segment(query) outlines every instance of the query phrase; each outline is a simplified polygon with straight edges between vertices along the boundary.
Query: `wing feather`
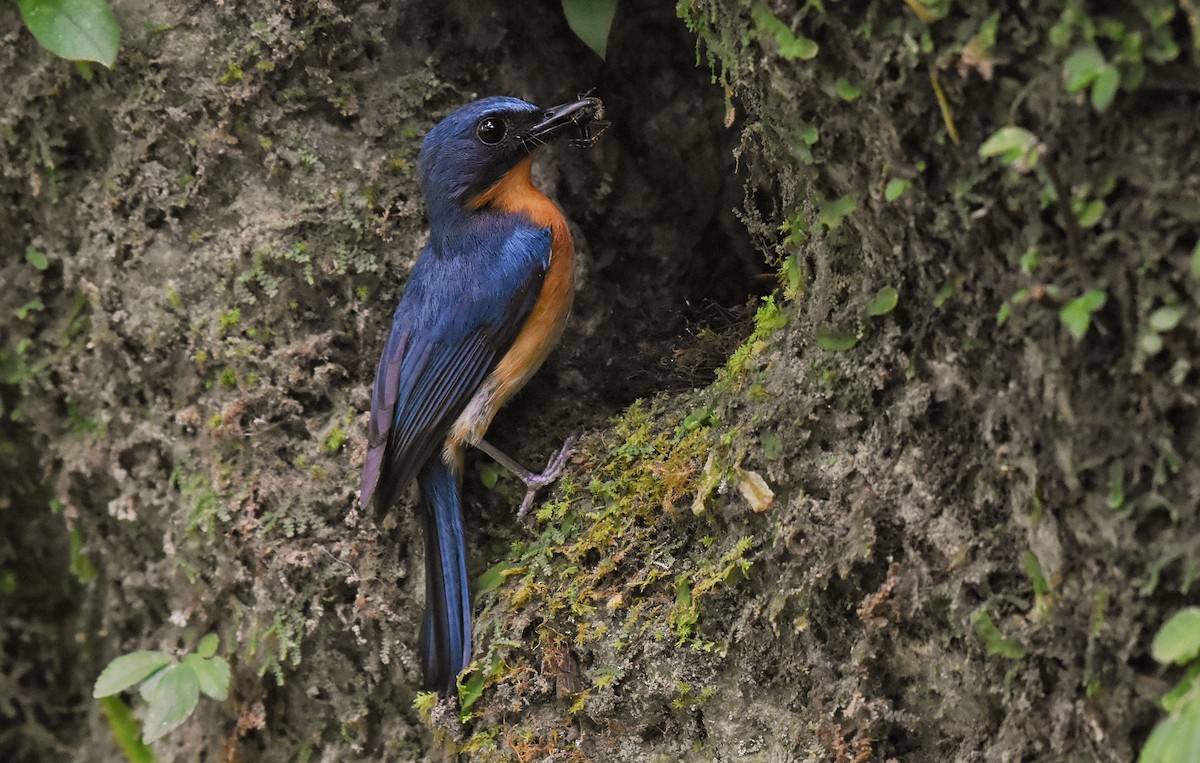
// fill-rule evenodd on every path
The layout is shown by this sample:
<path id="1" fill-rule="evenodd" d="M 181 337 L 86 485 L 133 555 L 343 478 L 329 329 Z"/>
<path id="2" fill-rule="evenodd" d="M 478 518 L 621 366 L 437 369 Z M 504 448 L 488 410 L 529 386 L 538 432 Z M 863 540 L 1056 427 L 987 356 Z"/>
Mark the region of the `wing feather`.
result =
<path id="1" fill-rule="evenodd" d="M 437 453 L 452 425 L 512 343 L 537 301 L 550 257 L 550 231 L 525 225 L 508 230 L 495 247 L 480 246 L 488 237 L 474 238 L 475 251 L 457 256 L 424 251 L 398 308 L 376 372 L 360 502 L 365 507 L 373 498 L 381 511 L 394 503 L 425 462 Z M 482 277 L 474 280 L 464 277 L 463 268 L 484 261 L 490 270 Z"/>

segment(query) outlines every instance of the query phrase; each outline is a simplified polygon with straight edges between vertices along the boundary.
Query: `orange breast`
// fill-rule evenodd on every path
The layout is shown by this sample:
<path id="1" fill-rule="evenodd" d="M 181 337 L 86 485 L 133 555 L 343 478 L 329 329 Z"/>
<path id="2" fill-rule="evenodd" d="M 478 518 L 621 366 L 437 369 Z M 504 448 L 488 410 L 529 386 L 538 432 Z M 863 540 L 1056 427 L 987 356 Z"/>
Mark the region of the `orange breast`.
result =
<path id="1" fill-rule="evenodd" d="M 531 183 L 532 157 L 528 157 L 511 170 L 501 181 L 471 201 L 472 209 L 490 204 L 501 211 L 524 214 L 536 225 L 549 228 L 551 232 L 551 248 L 549 264 L 537 302 L 512 345 L 452 429 L 448 442 L 479 442 L 499 408 L 526 383 L 541 365 L 560 337 L 570 310 L 573 294 L 573 242 L 565 218 L 557 206 Z"/>

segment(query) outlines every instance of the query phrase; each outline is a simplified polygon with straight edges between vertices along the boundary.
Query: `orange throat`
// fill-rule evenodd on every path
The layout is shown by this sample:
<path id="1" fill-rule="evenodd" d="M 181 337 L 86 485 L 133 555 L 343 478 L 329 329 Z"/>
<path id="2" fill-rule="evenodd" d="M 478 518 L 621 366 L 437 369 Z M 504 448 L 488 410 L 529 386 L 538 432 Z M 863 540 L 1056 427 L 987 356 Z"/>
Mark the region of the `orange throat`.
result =
<path id="1" fill-rule="evenodd" d="M 551 235 L 551 249 L 541 291 L 531 313 L 512 344 L 454 426 L 446 444 L 460 442 L 477 443 L 483 436 L 499 408 L 526 383 L 541 365 L 560 337 L 570 310 L 573 294 L 574 246 L 566 220 L 556 204 L 533 185 L 531 177 L 532 155 L 520 162 L 492 187 L 470 200 L 468 207 L 474 209 L 490 206 L 503 212 L 521 214 L 539 227 L 549 228 Z"/>

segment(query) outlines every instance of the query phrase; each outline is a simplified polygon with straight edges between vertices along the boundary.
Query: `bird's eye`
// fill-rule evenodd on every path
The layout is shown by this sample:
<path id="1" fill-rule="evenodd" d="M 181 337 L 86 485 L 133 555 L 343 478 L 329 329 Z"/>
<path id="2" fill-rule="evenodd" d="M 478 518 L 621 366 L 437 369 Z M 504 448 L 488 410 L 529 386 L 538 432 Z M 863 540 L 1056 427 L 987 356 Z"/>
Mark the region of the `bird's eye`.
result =
<path id="1" fill-rule="evenodd" d="M 507 127 L 503 120 L 493 117 L 486 117 L 479 122 L 476 128 L 476 134 L 478 138 L 483 144 L 491 146 L 499 144 L 504 138 L 507 131 Z"/>

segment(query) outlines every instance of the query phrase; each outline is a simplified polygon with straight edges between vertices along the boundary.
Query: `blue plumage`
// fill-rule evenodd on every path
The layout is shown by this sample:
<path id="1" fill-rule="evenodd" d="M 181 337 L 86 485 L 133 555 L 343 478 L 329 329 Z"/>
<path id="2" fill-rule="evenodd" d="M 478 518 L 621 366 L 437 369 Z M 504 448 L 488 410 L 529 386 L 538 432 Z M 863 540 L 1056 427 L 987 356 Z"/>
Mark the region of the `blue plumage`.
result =
<path id="1" fill-rule="evenodd" d="M 413 271 L 395 314 L 376 372 L 360 501 L 387 511 L 416 478 L 421 489 L 424 523 L 427 604 L 422 639 L 422 665 L 425 688 L 453 694 L 457 676 L 470 660 L 471 616 L 461 498 L 462 447 L 467 444 L 482 445 L 482 435 L 499 406 L 531 375 L 557 337 L 569 307 L 571 241 L 560 211 L 529 183 L 530 152 L 565 131 L 579 129 L 602 114 L 598 99 L 589 99 L 544 111 L 517 98 L 491 97 L 466 105 L 437 124 L 424 139 L 419 164 L 430 224 L 430 238 Z"/>
<path id="2" fill-rule="evenodd" d="M 426 563 L 426 607 L 421 636 L 422 667 L 426 688 L 447 692 L 454 685 L 457 675 L 469 660 L 471 648 L 471 607 L 466 567 L 465 542 L 459 480 L 439 457 L 429 460 L 421 471 L 418 480 L 426 506 L 424 517 L 424 539 Z"/>
<path id="3" fill-rule="evenodd" d="M 386 467 L 366 474 L 379 480 L 379 486 L 365 478 L 362 499 L 364 506 L 376 490 L 379 506 L 392 506 L 425 461 L 441 447 L 447 432 L 513 339 L 533 308 L 549 260 L 550 234 L 515 217 L 493 214 L 477 214 L 468 219 L 465 235 L 443 242 L 439 248 L 431 241 L 424 249 L 396 311 L 377 375 L 368 445 L 374 450 L 386 445 Z M 483 277 L 472 278 L 472 261 L 485 256 L 490 265 Z M 371 454 L 383 458 L 384 449 Z"/>

